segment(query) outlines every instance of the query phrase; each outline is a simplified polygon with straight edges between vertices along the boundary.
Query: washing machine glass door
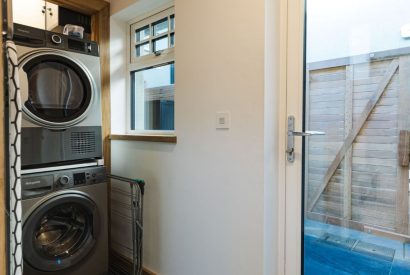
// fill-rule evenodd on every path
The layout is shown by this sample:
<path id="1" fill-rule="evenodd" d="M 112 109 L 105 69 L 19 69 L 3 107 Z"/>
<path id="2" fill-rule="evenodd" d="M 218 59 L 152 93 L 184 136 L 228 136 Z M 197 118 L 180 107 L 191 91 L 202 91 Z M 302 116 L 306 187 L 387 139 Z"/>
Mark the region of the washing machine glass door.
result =
<path id="1" fill-rule="evenodd" d="M 72 193 L 58 196 L 46 201 L 38 207 L 35 210 L 24 223 L 23 230 L 23 254 L 25 262 L 34 268 L 41 271 L 59 271 L 67 269 L 76 265 L 89 254 L 95 244 L 100 224 L 98 212 L 95 204 L 92 200 L 85 196 Z"/>
<path id="2" fill-rule="evenodd" d="M 93 99 L 95 85 L 86 67 L 78 61 L 68 56 L 56 53 L 48 52 L 42 52 L 25 58 L 20 67 L 20 73 L 23 108 L 24 113 L 35 123 L 50 128 L 66 128 L 76 124 L 85 118 Z"/>

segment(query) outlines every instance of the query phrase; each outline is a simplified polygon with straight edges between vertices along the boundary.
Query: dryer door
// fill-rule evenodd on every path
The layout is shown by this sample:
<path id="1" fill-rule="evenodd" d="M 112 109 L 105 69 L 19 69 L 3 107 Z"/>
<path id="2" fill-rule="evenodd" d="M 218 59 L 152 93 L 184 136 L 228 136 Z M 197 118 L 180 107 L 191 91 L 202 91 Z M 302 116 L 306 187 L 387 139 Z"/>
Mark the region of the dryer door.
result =
<path id="1" fill-rule="evenodd" d="M 69 192 L 54 197 L 45 201 L 36 208 L 25 221 L 23 227 L 23 240 L 24 246 L 23 253 L 24 261 L 36 270 L 48 272 L 53 271 L 62 271 L 74 266 L 86 257 L 94 247 L 98 236 L 100 225 L 100 217 L 95 203 L 88 196 L 77 193 L 69 193 Z"/>
<path id="2" fill-rule="evenodd" d="M 93 99 L 95 91 L 95 84 L 86 67 L 78 61 L 59 52 L 41 51 L 24 58 L 19 65 L 19 71 L 21 82 L 21 92 L 24 112 L 32 122 L 44 127 L 62 129 L 72 126 L 76 124 L 85 118 Z"/>

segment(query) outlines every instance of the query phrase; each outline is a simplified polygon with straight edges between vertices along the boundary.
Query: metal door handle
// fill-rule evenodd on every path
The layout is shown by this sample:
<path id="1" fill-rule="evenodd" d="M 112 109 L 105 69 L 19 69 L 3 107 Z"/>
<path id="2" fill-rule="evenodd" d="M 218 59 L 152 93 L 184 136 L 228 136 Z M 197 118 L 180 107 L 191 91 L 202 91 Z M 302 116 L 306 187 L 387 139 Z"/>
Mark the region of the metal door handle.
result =
<path id="1" fill-rule="evenodd" d="M 294 137 L 297 136 L 305 137 L 308 136 L 321 135 L 325 135 L 325 132 L 315 131 L 308 131 L 302 132 L 294 131 L 295 125 L 295 120 L 294 116 L 289 116 L 288 119 L 288 128 L 287 147 L 286 151 L 287 155 L 287 158 L 289 162 L 294 162 L 295 158 L 294 141 Z"/>
<path id="2" fill-rule="evenodd" d="M 292 131 L 288 131 L 288 135 L 297 136 L 310 136 L 319 135 L 323 135 L 327 134 L 325 132 L 315 131 L 308 131 L 302 132 Z"/>

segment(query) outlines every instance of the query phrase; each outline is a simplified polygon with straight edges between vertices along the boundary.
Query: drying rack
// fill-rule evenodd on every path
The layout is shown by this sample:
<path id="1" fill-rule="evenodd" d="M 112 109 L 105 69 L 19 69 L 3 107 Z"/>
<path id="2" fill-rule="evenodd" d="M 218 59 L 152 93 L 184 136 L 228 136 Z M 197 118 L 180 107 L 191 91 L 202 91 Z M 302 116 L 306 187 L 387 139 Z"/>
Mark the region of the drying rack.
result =
<path id="1" fill-rule="evenodd" d="M 140 179 L 132 179 L 114 175 L 108 175 L 108 179 L 109 178 L 124 182 L 129 183 L 130 189 L 131 210 L 132 224 L 132 275 L 142 275 L 143 268 L 142 265 L 142 247 L 143 225 L 143 199 L 145 188 L 145 181 Z"/>

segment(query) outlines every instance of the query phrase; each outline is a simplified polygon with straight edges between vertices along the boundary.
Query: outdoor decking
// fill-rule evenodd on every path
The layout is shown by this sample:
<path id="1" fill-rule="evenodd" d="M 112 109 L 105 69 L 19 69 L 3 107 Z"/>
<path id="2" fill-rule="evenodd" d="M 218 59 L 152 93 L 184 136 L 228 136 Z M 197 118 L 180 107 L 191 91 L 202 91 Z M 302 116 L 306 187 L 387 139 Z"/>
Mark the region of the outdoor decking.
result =
<path id="1" fill-rule="evenodd" d="M 410 245 L 402 242 L 380 237 L 354 230 L 309 220 L 305 220 L 304 246 L 305 256 L 304 263 L 305 275 L 327 274 L 340 275 L 338 274 L 389 275 L 393 275 L 410 274 Z"/>

